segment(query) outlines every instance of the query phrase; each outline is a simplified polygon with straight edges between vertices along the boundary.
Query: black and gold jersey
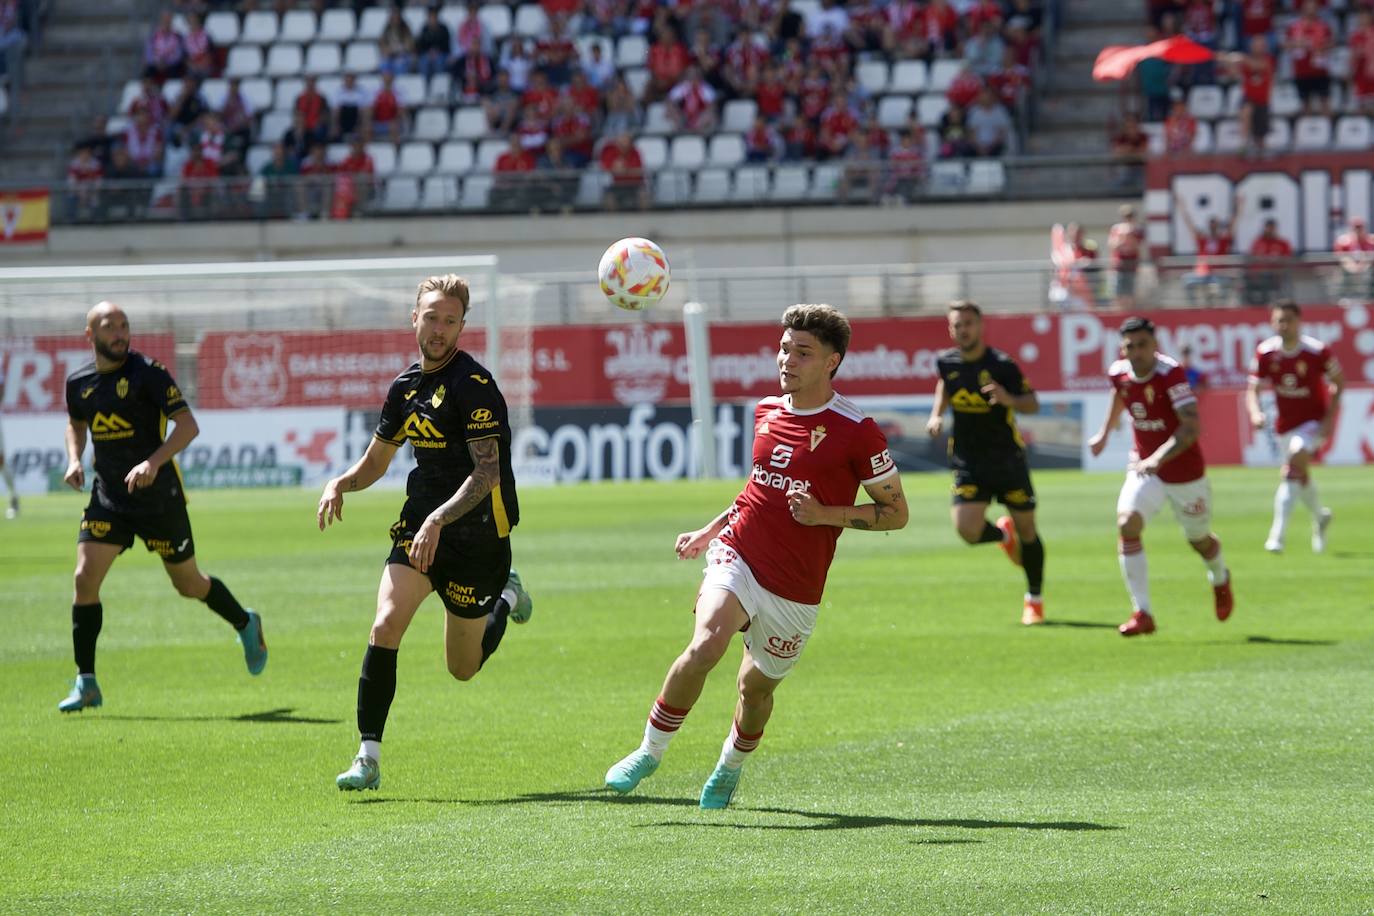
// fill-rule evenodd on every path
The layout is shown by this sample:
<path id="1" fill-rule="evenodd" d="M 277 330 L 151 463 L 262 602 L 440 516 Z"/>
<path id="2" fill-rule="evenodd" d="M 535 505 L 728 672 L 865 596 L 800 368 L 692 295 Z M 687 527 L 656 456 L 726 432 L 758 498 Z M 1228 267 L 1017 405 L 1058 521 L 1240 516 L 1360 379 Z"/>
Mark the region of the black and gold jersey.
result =
<path id="1" fill-rule="evenodd" d="M 466 352 L 458 350 L 441 366 L 425 371 L 418 362 L 400 374 L 390 387 L 375 434 L 379 439 L 398 446 L 408 442 L 414 449 L 417 465 L 407 480 L 407 514 L 422 518 L 451 498 L 475 468 L 467 443 L 497 437 L 500 448 L 500 481 L 486 500 L 444 530 L 467 533 L 485 532 L 505 538 L 518 521 L 518 505 L 510 455 L 511 434 L 506 403 L 492 375 Z"/>
<path id="2" fill-rule="evenodd" d="M 1025 445 L 1016 424 L 1014 411 L 1003 405 L 990 403 L 981 389 L 995 380 L 1014 396 L 1029 393 L 1032 389 L 1016 362 L 1004 352 L 988 347 L 980 359 L 966 363 L 956 347 L 938 353 L 937 364 L 954 420 L 949 446 L 951 456 L 963 462 L 972 463 L 1023 456 Z"/>
<path id="3" fill-rule="evenodd" d="M 152 455 L 164 443 L 168 419 L 190 408 L 166 366 L 132 349 L 119 367 L 102 371 L 92 361 L 71 374 L 66 381 L 66 403 L 70 419 L 86 424 L 94 455 L 93 498 L 112 510 L 126 512 L 160 512 L 169 500 L 184 502 L 185 498 L 175 461 L 164 463 L 152 485 L 130 494 L 124 480 L 132 468 Z"/>

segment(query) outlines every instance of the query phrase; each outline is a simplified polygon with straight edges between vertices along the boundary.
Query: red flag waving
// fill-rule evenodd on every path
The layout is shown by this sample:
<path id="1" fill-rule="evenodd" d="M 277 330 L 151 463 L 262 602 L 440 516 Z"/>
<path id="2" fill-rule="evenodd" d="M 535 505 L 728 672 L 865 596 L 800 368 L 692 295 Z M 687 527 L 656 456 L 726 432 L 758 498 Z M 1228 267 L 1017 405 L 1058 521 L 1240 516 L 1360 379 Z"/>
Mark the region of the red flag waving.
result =
<path id="1" fill-rule="evenodd" d="M 1103 49 L 1096 58 L 1093 70 L 1093 78 L 1098 81 L 1111 81 L 1125 79 L 1140 61 L 1149 58 L 1160 58 L 1175 64 L 1191 64 L 1200 63 L 1214 59 L 1215 55 L 1213 51 L 1184 36 L 1177 36 L 1147 44 L 1135 46 L 1109 46 Z"/>

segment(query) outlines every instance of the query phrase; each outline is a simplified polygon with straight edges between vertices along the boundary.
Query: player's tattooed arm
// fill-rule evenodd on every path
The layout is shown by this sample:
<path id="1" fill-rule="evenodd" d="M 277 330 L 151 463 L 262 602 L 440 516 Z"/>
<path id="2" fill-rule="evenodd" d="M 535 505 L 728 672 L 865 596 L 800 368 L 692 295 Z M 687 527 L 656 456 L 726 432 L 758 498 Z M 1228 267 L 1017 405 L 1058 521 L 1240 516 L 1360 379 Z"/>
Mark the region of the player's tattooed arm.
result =
<path id="1" fill-rule="evenodd" d="M 461 518 L 477 507 L 500 482 L 500 445 L 498 437 L 492 437 L 468 443 L 468 448 L 475 468 L 451 498 L 431 514 L 430 518 L 441 526 L 445 526 Z"/>
<path id="2" fill-rule="evenodd" d="M 870 531 L 898 530 L 907 524 L 908 510 L 899 476 L 894 474 L 881 482 L 866 486 L 865 490 L 874 502 L 868 504 L 849 506 L 824 506 L 809 491 L 800 489 L 790 492 L 788 498 L 789 510 L 794 520 L 803 525 L 827 525 Z"/>
<path id="3" fill-rule="evenodd" d="M 1176 408 L 1179 424 L 1173 435 L 1167 440 L 1151 455 L 1138 462 L 1135 468 L 1137 472 L 1144 474 L 1155 474 L 1161 466 L 1184 452 L 1198 440 L 1201 428 L 1198 406 L 1195 402 Z"/>

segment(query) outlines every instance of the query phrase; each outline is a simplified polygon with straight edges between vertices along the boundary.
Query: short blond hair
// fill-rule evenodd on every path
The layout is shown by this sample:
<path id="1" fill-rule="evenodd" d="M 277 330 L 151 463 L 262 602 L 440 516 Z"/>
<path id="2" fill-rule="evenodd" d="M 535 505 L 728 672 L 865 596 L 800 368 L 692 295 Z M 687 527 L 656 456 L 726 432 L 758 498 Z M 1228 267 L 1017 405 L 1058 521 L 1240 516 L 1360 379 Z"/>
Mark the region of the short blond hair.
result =
<path id="1" fill-rule="evenodd" d="M 445 297 L 459 300 L 463 307 L 464 318 L 469 310 L 470 293 L 468 283 L 466 279 L 456 274 L 450 274 L 430 276 L 421 282 L 417 288 L 416 301 L 417 309 L 421 299 L 428 293 L 438 291 Z"/>

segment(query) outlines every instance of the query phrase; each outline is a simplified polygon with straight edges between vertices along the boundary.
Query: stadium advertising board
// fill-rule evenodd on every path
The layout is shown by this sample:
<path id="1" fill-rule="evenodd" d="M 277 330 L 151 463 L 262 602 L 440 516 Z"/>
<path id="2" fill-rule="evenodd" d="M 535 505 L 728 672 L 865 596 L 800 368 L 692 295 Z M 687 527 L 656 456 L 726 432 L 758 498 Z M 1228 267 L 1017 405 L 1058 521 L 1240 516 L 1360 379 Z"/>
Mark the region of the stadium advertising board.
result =
<path id="1" fill-rule="evenodd" d="M 65 411 L 65 380 L 69 374 L 94 359 L 91 345 L 83 335 L 63 335 L 59 336 L 0 337 L 0 378 L 4 383 L 4 395 L 0 405 L 0 413 L 15 414 Z M 176 375 L 174 335 L 167 333 L 137 334 L 133 341 L 134 348 L 162 362 Z"/>
<path id="2" fill-rule="evenodd" d="M 216 408 L 339 406 L 377 410 L 392 379 L 416 358 L 413 336 L 405 330 L 377 332 L 207 334 L 200 347 L 198 405 Z M 534 328 L 527 349 L 508 349 L 502 356 L 502 388 L 513 401 L 521 383 L 528 383 L 535 408 L 687 403 L 691 376 L 681 324 L 645 323 L 630 325 Z M 1107 390 L 1106 370 L 1117 357 L 1119 316 L 1088 313 L 987 317 L 987 340 L 1011 352 L 1039 391 Z M 929 395 L 935 390 L 935 355 L 949 344 L 944 315 L 916 318 L 855 320 L 853 343 L 838 377 L 838 387 L 848 396 Z M 1216 388 L 1241 387 L 1255 345 L 1270 334 L 1266 308 L 1175 309 L 1156 313 L 1161 349 L 1176 356 L 1185 345 L 1193 350 L 1193 362 Z M 771 322 L 723 325 L 711 329 L 711 373 L 715 396 L 722 401 L 760 398 L 776 391 L 777 325 Z M 1305 332 L 1331 344 L 1351 380 L 1374 381 L 1374 334 L 1366 308 L 1313 307 L 1304 310 Z M 481 334 L 464 333 L 463 346 L 480 355 L 484 347 Z"/>
<path id="3" fill-rule="evenodd" d="M 1280 235 L 1292 243 L 1296 252 L 1329 252 L 1346 219 L 1359 216 L 1369 224 L 1374 213 L 1374 166 L 1367 152 L 1331 153 L 1306 152 L 1266 158 L 1260 162 L 1239 157 L 1152 157 L 1148 160 L 1146 184 L 1147 241 L 1154 257 L 1196 253 L 1196 242 L 1172 200 L 1175 193 L 1187 200 L 1193 222 L 1202 227 L 1211 216 L 1229 222 L 1237 197 L 1244 200 L 1236 230 L 1236 251 L 1247 251 L 1268 217 L 1276 218 Z"/>

